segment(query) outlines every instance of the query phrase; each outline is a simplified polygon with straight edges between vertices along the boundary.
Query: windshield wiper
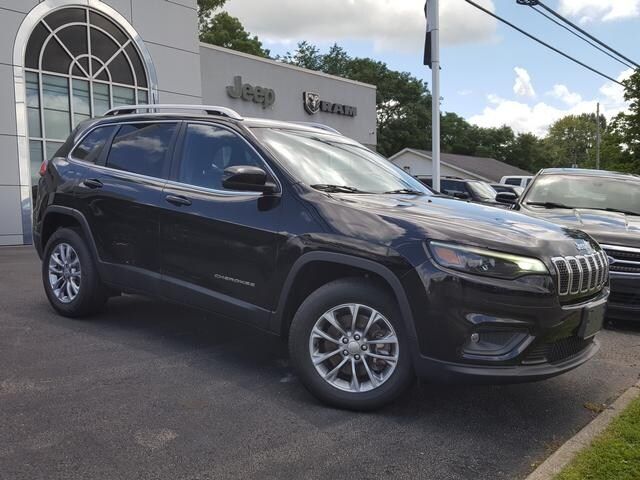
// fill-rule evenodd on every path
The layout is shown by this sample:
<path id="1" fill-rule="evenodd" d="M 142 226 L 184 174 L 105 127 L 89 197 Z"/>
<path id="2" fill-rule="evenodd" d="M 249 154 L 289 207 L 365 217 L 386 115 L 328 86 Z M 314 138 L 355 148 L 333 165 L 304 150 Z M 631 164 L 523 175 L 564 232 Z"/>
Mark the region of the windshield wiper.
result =
<path id="1" fill-rule="evenodd" d="M 534 201 L 532 202 L 525 202 L 526 205 L 539 206 L 549 209 L 556 208 L 570 209 L 574 209 L 575 207 L 568 206 L 560 203 L 552 202 L 538 202 Z"/>
<path id="2" fill-rule="evenodd" d="M 403 188 L 401 189 L 400 189 L 389 191 L 384 192 L 384 194 L 407 194 L 420 195 L 424 194 L 424 192 L 415 190 L 408 188 Z"/>
<path id="3" fill-rule="evenodd" d="M 311 187 L 328 193 L 368 193 L 353 187 L 341 185 L 324 184 L 312 184 Z"/>

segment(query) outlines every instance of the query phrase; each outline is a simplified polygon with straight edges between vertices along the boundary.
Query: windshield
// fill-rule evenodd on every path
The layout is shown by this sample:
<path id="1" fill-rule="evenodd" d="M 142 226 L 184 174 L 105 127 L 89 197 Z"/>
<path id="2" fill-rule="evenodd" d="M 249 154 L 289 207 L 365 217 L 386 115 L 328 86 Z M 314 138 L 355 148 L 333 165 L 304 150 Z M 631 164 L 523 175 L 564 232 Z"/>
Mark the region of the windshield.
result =
<path id="1" fill-rule="evenodd" d="M 473 191 L 478 198 L 485 200 L 494 200 L 496 196 L 497 192 L 489 184 L 482 182 L 476 181 L 468 182 L 468 185 Z"/>
<path id="2" fill-rule="evenodd" d="M 356 142 L 342 136 L 310 131 L 267 128 L 253 128 L 254 134 L 269 148 L 286 170 L 298 180 L 308 185 L 322 190 L 349 193 L 409 193 L 430 194 L 429 190 L 419 181 L 395 166 L 379 155 Z"/>
<path id="3" fill-rule="evenodd" d="M 577 208 L 620 211 L 640 215 L 640 180 L 631 177 L 627 180 L 623 179 L 585 175 L 541 175 L 532 185 L 524 200 L 524 204 L 556 204 L 572 208 Z"/>

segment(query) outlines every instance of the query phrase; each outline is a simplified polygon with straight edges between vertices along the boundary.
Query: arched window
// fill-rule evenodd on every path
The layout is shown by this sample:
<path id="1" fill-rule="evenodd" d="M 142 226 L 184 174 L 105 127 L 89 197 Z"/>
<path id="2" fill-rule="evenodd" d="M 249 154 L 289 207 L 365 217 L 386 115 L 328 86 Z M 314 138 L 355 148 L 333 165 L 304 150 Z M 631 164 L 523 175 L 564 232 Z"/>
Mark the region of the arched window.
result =
<path id="1" fill-rule="evenodd" d="M 28 41 L 25 54 L 26 95 L 28 115 L 28 131 L 32 181 L 37 174 L 38 168 L 44 157 L 50 158 L 65 140 L 73 128 L 80 122 L 93 116 L 98 116 L 115 106 L 149 102 L 149 85 L 146 68 L 134 43 L 125 31 L 104 15 L 89 8 L 74 7 L 56 10 L 44 17 L 35 27 Z"/>

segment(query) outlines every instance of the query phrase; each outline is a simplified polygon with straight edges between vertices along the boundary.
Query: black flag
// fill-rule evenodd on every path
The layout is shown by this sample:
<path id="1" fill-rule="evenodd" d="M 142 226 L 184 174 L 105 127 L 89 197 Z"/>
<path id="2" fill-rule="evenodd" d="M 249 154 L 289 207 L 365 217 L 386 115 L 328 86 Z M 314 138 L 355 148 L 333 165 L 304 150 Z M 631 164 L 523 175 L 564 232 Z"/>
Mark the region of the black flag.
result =
<path id="1" fill-rule="evenodd" d="M 431 10 L 432 10 L 429 0 L 426 0 L 424 9 L 426 20 L 426 31 L 424 51 L 424 55 L 423 64 L 432 69 L 432 25 L 430 19 L 432 19 L 434 14 Z"/>

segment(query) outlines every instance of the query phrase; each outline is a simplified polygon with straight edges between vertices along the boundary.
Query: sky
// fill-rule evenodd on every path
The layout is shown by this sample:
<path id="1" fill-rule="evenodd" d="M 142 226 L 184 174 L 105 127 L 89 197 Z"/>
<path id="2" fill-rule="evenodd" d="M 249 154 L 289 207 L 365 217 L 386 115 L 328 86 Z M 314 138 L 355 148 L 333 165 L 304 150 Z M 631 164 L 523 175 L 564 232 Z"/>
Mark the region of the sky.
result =
<path id="1" fill-rule="evenodd" d="M 595 111 L 599 101 L 603 115 L 610 117 L 626 109 L 622 87 L 579 66 L 525 37 L 461 0 L 440 0 L 441 58 L 441 80 L 442 110 L 459 114 L 474 124 L 486 127 L 509 125 L 517 132 L 529 132 L 543 136 L 554 121 L 566 115 Z M 335 42 L 344 47 L 351 56 L 368 57 L 385 62 L 392 69 L 407 71 L 431 85 L 431 71 L 422 64 L 425 25 L 424 0 L 228 0 L 225 9 L 240 19 L 247 30 L 257 35 L 273 55 L 294 51 L 297 43 L 304 40 L 314 43 L 324 52 Z M 595 36 L 633 60 L 640 63 L 640 0 L 544 0 L 545 4 L 567 17 Z M 475 0 L 480 4 L 529 32 L 619 81 L 629 75 L 631 70 L 578 39 L 526 6 L 517 5 L 516 0 Z"/>

